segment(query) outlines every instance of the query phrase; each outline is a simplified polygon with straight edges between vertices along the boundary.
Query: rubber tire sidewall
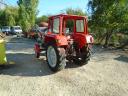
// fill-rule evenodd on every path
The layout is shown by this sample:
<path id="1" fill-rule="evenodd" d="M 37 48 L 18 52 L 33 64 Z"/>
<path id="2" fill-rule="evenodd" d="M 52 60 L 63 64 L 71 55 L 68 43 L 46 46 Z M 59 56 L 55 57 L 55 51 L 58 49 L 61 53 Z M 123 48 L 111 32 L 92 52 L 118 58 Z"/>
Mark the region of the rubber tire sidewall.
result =
<path id="1" fill-rule="evenodd" d="M 66 64 L 65 50 L 64 48 L 59 48 L 56 46 L 51 42 L 52 43 L 47 44 L 46 49 L 46 57 L 48 65 L 51 70 L 55 72 L 59 71 L 65 68 Z M 47 52 L 49 46 L 52 46 L 54 48 L 57 58 L 57 62 L 55 67 L 51 67 L 48 61 Z M 62 53 L 62 51 L 63 51 L 63 52 Z"/>

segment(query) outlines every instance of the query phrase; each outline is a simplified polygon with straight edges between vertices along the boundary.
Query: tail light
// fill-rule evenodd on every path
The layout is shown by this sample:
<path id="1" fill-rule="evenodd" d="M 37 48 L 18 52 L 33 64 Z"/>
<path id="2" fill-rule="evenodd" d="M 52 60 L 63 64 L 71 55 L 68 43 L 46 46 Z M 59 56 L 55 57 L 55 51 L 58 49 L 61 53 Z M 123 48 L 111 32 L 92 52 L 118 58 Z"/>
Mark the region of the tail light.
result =
<path id="1" fill-rule="evenodd" d="M 89 43 L 94 43 L 94 40 L 92 36 L 90 35 L 86 35 L 86 42 Z"/>

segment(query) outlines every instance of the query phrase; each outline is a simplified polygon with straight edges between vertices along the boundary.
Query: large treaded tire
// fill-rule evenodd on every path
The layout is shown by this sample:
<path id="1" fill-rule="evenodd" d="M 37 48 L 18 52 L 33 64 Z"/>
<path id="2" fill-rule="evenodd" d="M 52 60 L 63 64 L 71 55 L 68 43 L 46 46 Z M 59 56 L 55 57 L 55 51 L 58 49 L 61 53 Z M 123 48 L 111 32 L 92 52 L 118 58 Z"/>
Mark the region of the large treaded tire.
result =
<path id="1" fill-rule="evenodd" d="M 87 47 L 83 47 L 81 50 L 81 53 L 82 55 L 80 60 L 79 57 L 77 57 L 74 59 L 74 63 L 81 66 L 84 65 L 88 64 L 89 59 L 90 61 L 90 54 L 91 56 L 90 51 Z"/>
<path id="2" fill-rule="evenodd" d="M 65 49 L 63 48 L 59 48 L 53 44 L 52 45 L 52 41 L 51 43 L 47 44 L 46 49 L 46 56 L 48 65 L 51 70 L 55 72 L 59 71 L 65 68 L 66 64 L 66 59 L 65 55 L 66 57 L 65 53 Z M 57 59 L 55 60 L 57 60 L 55 66 L 54 67 L 50 65 L 48 58 L 49 60 L 49 58 L 47 54 L 48 54 L 48 49 L 49 47 L 53 47 L 55 51 Z"/>

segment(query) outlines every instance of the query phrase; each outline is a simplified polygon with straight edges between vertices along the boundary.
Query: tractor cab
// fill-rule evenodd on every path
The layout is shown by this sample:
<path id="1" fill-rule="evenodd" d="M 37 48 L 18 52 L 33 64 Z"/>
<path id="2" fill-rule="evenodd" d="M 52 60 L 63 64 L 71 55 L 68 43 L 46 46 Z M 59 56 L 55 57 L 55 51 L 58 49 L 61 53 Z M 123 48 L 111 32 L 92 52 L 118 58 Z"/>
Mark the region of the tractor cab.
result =
<path id="1" fill-rule="evenodd" d="M 64 68 L 65 68 L 67 60 L 75 63 L 76 64 L 83 65 L 87 63 L 90 59 L 90 52 L 91 48 L 90 45 L 92 45 L 94 40 L 93 41 L 93 37 L 89 34 L 88 29 L 87 22 L 87 18 L 84 16 L 71 15 L 59 14 L 61 15 L 57 15 L 49 17 L 48 26 L 48 31 L 44 38 L 44 44 L 46 52 L 46 56 L 48 64 L 51 70 L 56 71 L 58 71 Z M 39 57 L 40 51 L 40 46 L 37 44 L 35 44 L 35 49 L 36 57 Z"/>
<path id="2" fill-rule="evenodd" d="M 69 43 L 65 41 L 68 41 L 66 40 L 71 38 L 73 39 L 78 43 L 80 43 L 81 41 L 80 47 L 82 47 L 87 43 L 93 43 L 93 37 L 90 35 L 89 35 L 87 27 L 87 20 L 85 16 L 70 15 L 66 15 L 63 14 L 59 15 L 58 15 L 50 17 L 49 18 L 48 33 L 45 39 L 45 42 L 49 42 L 50 39 L 51 40 L 52 39 L 50 35 L 51 35 L 54 37 L 52 38 L 57 38 L 55 39 L 59 41 L 57 45 L 59 46 L 63 46 L 68 44 Z M 50 38 L 49 40 L 49 35 L 50 37 Z M 84 40 L 87 39 L 89 40 Z"/>

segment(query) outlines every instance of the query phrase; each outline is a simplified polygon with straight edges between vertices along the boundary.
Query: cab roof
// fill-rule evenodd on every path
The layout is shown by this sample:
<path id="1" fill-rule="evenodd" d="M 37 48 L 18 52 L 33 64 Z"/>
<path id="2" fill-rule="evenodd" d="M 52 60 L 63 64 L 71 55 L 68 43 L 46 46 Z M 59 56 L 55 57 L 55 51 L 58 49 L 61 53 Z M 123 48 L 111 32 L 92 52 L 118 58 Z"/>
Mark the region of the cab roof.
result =
<path id="1" fill-rule="evenodd" d="M 76 15 L 64 14 L 58 14 L 60 15 L 55 15 L 48 18 L 50 19 L 60 17 L 68 18 L 73 19 L 79 19 L 86 18 L 86 16 L 80 16 Z"/>

